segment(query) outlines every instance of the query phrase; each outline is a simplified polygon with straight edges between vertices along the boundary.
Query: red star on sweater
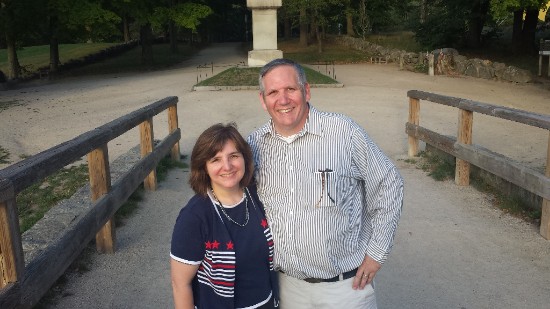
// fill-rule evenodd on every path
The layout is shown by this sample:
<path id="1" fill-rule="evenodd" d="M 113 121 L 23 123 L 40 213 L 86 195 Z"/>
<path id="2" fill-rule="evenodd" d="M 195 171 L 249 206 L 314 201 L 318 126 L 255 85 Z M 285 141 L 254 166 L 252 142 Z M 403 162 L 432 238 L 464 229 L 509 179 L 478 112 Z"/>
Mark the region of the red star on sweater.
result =
<path id="1" fill-rule="evenodd" d="M 264 218 L 261 222 L 262 227 L 265 229 L 268 225 L 266 218 L 265 220 Z"/>
<path id="2" fill-rule="evenodd" d="M 212 241 L 212 248 L 215 249 L 219 249 L 219 247 L 220 243 L 216 240 L 215 239 L 213 243 Z"/>
<path id="3" fill-rule="evenodd" d="M 210 241 L 206 241 L 208 242 L 205 242 L 205 245 L 206 249 L 211 249 L 212 247 L 212 243 Z"/>
<path id="4" fill-rule="evenodd" d="M 233 241 L 229 241 L 226 245 L 227 250 L 233 250 L 234 248 L 234 244 L 231 242 Z"/>

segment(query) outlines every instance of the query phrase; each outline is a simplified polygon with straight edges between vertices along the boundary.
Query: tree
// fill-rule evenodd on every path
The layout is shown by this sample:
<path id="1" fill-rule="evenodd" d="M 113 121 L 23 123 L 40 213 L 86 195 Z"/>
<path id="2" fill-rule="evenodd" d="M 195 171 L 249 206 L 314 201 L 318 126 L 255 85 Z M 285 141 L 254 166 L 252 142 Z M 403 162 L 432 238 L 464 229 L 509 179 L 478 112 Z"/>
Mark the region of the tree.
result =
<path id="1" fill-rule="evenodd" d="M 39 13 L 32 0 L 0 0 L 0 33 L 5 39 L 8 58 L 8 66 L 7 79 L 17 79 L 21 77 L 21 69 L 22 69 L 17 56 L 17 49 L 20 44 L 20 42 L 26 38 L 35 24 L 34 21 L 37 17 Z"/>
<path id="2" fill-rule="evenodd" d="M 356 14 L 356 8 L 354 7 L 357 1 L 349 0 L 348 0 L 343 1 L 343 2 L 345 6 L 346 29 L 346 34 L 349 36 L 355 36 L 354 26 L 354 22 L 353 21 Z"/>
<path id="3" fill-rule="evenodd" d="M 192 35 L 197 33 L 197 28 L 200 24 L 201 20 L 212 14 L 212 9 L 205 5 L 190 2 L 184 3 L 176 3 L 172 1 L 170 7 L 156 7 L 151 18 L 151 24 L 157 28 L 161 28 L 167 25 L 169 29 L 171 48 L 172 52 L 177 51 L 177 33 L 176 26 L 191 30 Z"/>
<path id="4" fill-rule="evenodd" d="M 496 19 L 505 19 L 512 14 L 513 15 L 512 38 L 512 47 L 514 52 L 521 52 L 532 53 L 535 48 L 535 35 L 538 18 L 538 11 L 547 4 L 548 0 L 492 0 L 490 6 L 491 12 Z"/>
<path id="5" fill-rule="evenodd" d="M 114 25 L 120 23 L 120 18 L 113 12 L 102 7 L 102 3 L 98 0 L 49 0 L 44 4 L 47 8 L 48 30 L 50 49 L 50 63 L 49 65 L 50 73 L 54 74 L 58 71 L 59 61 L 59 33 L 72 33 L 73 40 L 88 41 L 101 41 L 118 31 Z"/>
<path id="6" fill-rule="evenodd" d="M 468 47 L 477 48 L 481 47 L 482 41 L 481 37 L 483 28 L 485 24 L 489 10 L 489 0 L 474 0 L 467 16 L 466 33 L 466 44 Z"/>
<path id="7" fill-rule="evenodd" d="M 288 0 L 283 2 L 284 10 L 290 14 L 301 16 L 299 20 L 300 26 L 300 46 L 307 46 L 307 29 L 308 25 L 312 25 L 310 29 L 317 39 L 318 51 L 322 53 L 323 49 L 322 33 L 327 26 L 339 13 L 343 11 L 341 1 L 337 0 Z"/>
<path id="8" fill-rule="evenodd" d="M 481 37 L 482 31 L 489 12 L 489 0 L 434 0 L 421 3 L 421 14 L 425 14 L 424 21 L 419 23 L 416 28 L 416 38 L 422 44 L 431 48 L 452 47 L 468 46 L 474 48 L 480 47 L 482 42 Z"/>

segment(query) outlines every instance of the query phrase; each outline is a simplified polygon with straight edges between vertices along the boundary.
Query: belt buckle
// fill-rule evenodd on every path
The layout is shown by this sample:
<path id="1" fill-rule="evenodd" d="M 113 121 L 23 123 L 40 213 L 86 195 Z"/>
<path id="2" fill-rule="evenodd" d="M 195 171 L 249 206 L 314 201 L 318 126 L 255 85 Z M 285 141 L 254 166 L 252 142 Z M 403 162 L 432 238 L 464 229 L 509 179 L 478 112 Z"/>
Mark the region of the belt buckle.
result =
<path id="1" fill-rule="evenodd" d="M 309 283 L 319 283 L 323 282 L 323 279 L 313 278 L 307 278 L 303 279 L 303 280 Z"/>

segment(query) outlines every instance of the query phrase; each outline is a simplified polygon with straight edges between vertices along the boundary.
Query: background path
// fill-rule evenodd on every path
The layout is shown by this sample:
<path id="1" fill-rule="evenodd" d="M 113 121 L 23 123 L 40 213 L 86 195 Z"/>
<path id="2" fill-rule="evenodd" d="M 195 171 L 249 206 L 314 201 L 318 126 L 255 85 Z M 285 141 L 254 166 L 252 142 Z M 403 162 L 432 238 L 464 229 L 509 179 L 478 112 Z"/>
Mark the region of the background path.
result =
<path id="1" fill-rule="evenodd" d="M 394 65 L 353 64 L 336 66 L 336 78 L 346 87 L 333 89 L 313 89 L 311 103 L 320 109 L 348 114 L 362 125 L 398 166 L 405 179 L 405 204 L 393 251 L 376 279 L 379 308 L 550 308 L 550 243 L 539 236 L 538 227 L 505 214 L 492 205 L 489 197 L 469 187 L 456 187 L 452 181 L 437 182 L 412 165 L 406 163 L 407 139 L 404 129 L 408 111 L 407 90 L 416 89 L 549 114 L 550 91 L 542 85 L 522 85 L 460 77 L 431 76 L 398 70 Z M 207 49 L 178 68 L 142 74 L 72 79 L 0 93 L 2 101 L 17 100 L 20 105 L 0 112 L 0 145 L 10 150 L 12 161 L 20 154 L 34 154 L 166 96 L 179 96 L 178 113 L 182 131 L 181 152 L 188 155 L 198 134 L 213 123 L 235 121 L 244 136 L 265 122 L 268 116 L 260 106 L 257 91 L 191 92 L 197 77 L 197 63 L 236 64 L 246 60 L 246 54 L 240 52 L 239 44 L 219 44 Z M 88 272 L 70 277 L 61 298 L 51 308 L 171 308 L 172 302 L 169 273 L 169 253 L 171 230 L 178 212 L 192 194 L 186 182 L 188 175 L 187 171 L 173 170 L 156 192 L 146 194 L 136 213 L 117 229 L 118 251 L 113 255 L 92 255 Z M 502 153 L 534 168 L 543 169 L 549 132 L 475 114 L 474 119 L 474 143 Z M 458 110 L 422 101 L 420 124 L 443 134 L 456 135 Z M 138 143 L 139 135 L 136 129 L 110 143 L 109 152 L 113 159 Z M 166 116 L 162 114 L 155 119 L 155 135 L 162 138 L 166 133 Z"/>

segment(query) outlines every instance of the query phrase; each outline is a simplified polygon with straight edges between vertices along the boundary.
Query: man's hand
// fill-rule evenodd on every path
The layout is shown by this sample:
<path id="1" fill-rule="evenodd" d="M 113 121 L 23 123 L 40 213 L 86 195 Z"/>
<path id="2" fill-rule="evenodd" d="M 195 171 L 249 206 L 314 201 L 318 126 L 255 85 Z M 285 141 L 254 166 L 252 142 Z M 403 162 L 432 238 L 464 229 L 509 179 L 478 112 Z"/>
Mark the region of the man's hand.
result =
<path id="1" fill-rule="evenodd" d="M 354 279 L 352 288 L 355 290 L 359 289 L 362 290 L 368 284 L 372 282 L 377 272 L 381 267 L 382 265 L 377 262 L 373 259 L 370 256 L 366 255 L 362 263 L 358 268 L 356 275 Z"/>

